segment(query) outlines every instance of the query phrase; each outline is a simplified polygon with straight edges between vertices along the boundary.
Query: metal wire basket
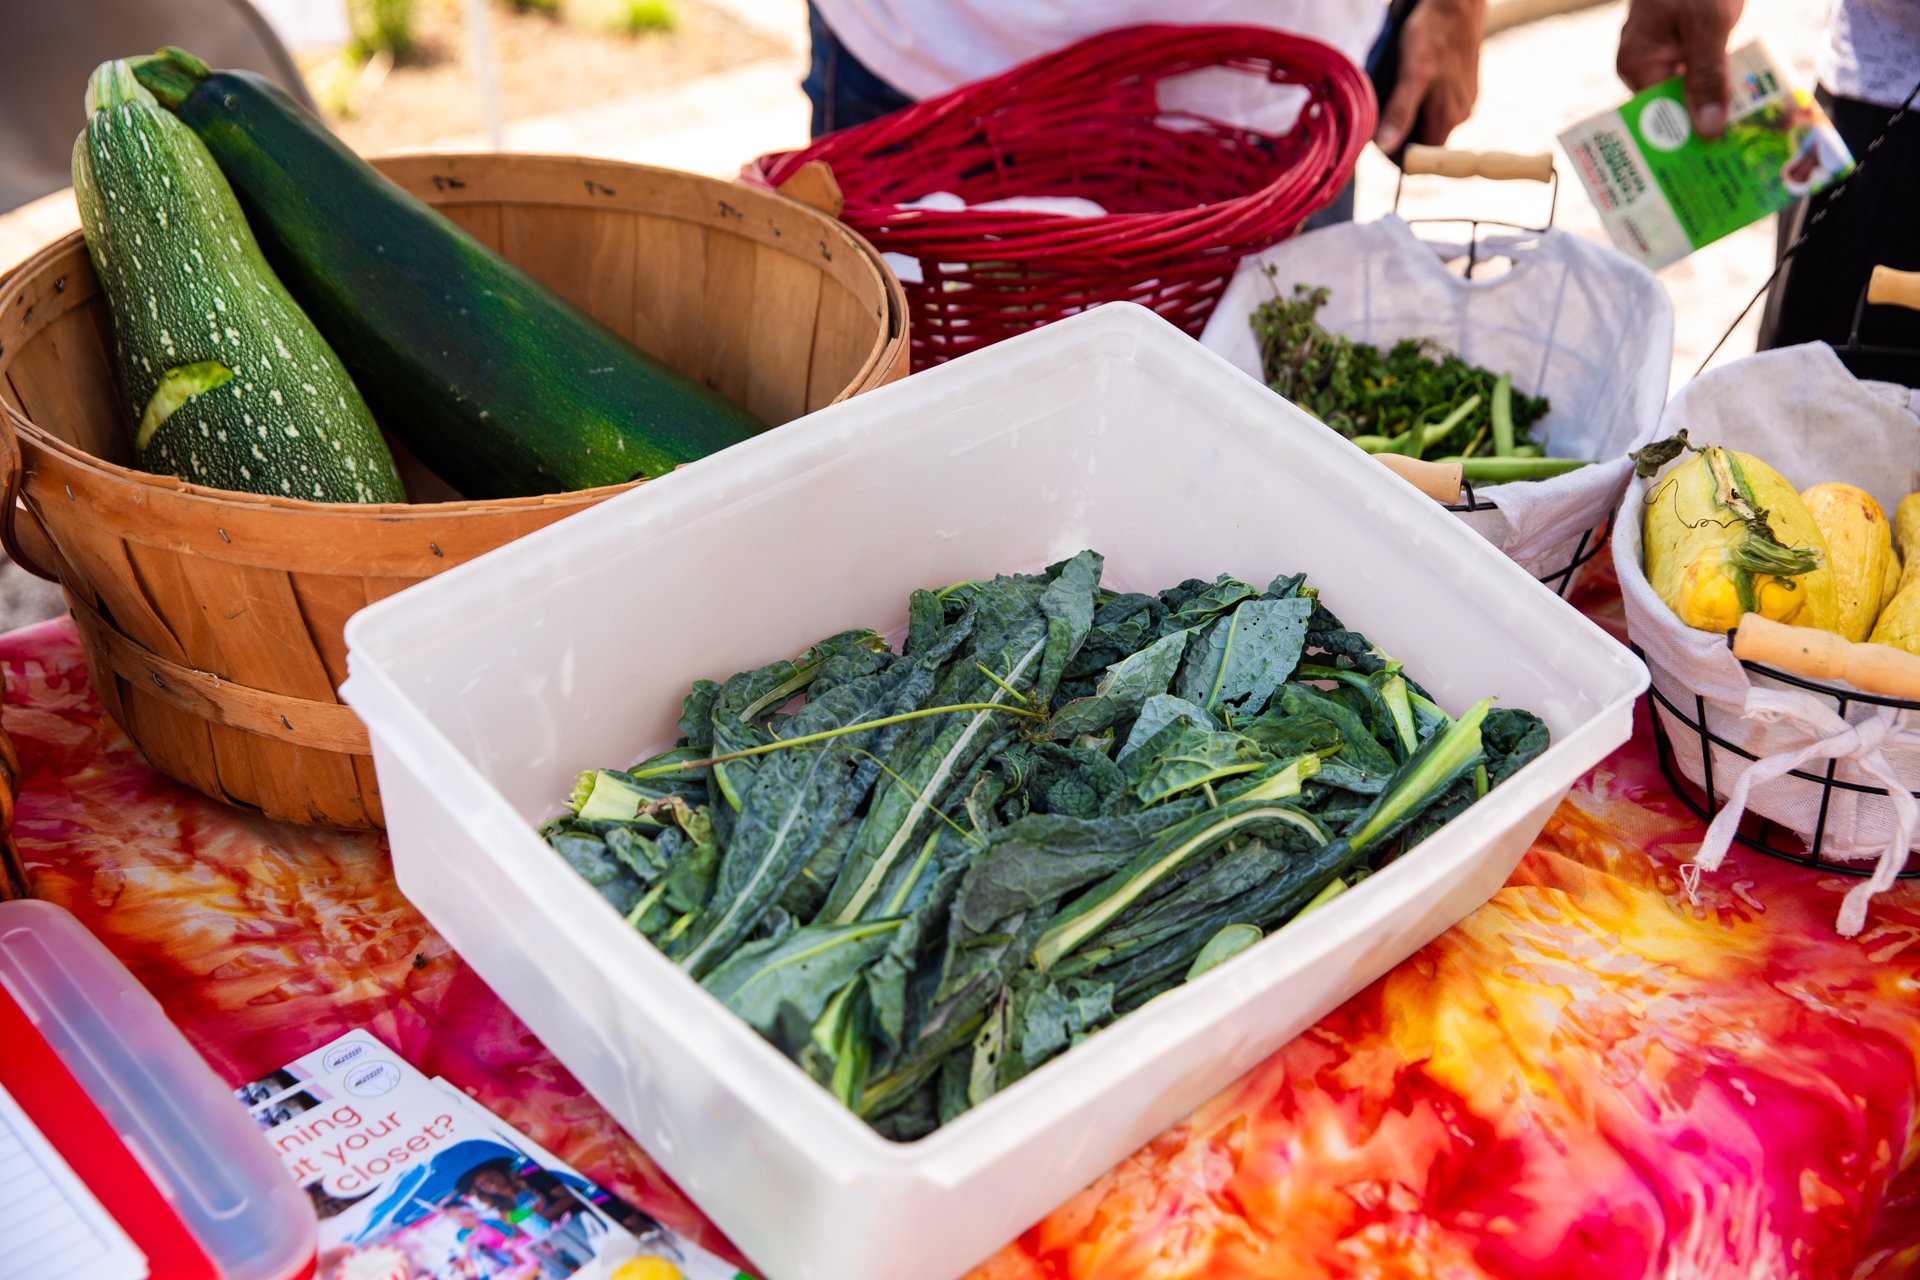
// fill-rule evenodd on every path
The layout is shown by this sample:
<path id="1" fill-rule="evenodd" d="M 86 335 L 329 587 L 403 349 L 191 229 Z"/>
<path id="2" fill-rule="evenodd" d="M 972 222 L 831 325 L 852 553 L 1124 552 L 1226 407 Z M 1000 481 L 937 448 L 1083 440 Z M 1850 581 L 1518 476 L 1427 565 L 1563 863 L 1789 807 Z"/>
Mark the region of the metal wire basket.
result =
<path id="1" fill-rule="evenodd" d="M 1714 755 L 1714 747 L 1750 764 L 1758 758 L 1714 729 L 1713 717 L 1720 714 L 1697 694 L 1691 697 L 1691 708 L 1668 697 L 1656 681 L 1649 686 L 1652 724 L 1661 773 L 1679 799 L 1696 816 L 1709 823 L 1720 811 Z M 1732 838 L 1742 846 L 1785 862 L 1848 876 L 1865 877 L 1874 873 L 1871 861 L 1842 861 L 1824 854 L 1830 809 L 1836 790 L 1866 795 L 1886 795 L 1886 790 L 1836 778 L 1837 761 L 1829 760 L 1821 774 L 1794 768 L 1786 775 L 1820 789 L 1816 824 L 1810 837 L 1754 814 Z M 1770 666 L 1742 660 L 1748 673 L 1830 699 L 1843 720 L 1854 703 L 1920 713 L 1920 702 L 1872 694 L 1814 680 Z M 1683 776 L 1668 728 L 1669 718 L 1684 731 L 1698 736 L 1703 778 L 1698 788 Z M 1900 879 L 1920 879 L 1920 856 L 1910 854 L 1907 868 L 1899 873 Z M 1646 656 L 1637 645 L 1632 649 L 1644 661 Z"/>
<path id="2" fill-rule="evenodd" d="M 1610 512 L 1603 524 L 1581 534 L 1573 546 L 1571 557 L 1564 563 L 1556 562 L 1549 567 L 1533 569 L 1534 577 L 1563 598 L 1567 596 L 1578 570 L 1605 550 L 1614 525 L 1616 512 Z M 1471 481 L 1463 481 L 1461 501 L 1441 504 L 1446 511 L 1457 513 L 1476 513 L 1497 510 L 1496 504 L 1477 495 Z"/>
<path id="3" fill-rule="evenodd" d="M 1546 218 L 1539 226 L 1471 216 L 1436 216 L 1406 219 L 1408 225 L 1455 224 L 1467 226 L 1466 257 L 1461 273 L 1470 281 L 1482 263 L 1482 227 L 1492 227 L 1520 233 L 1543 233 L 1555 224 L 1560 183 L 1559 174 L 1550 154 L 1538 156 L 1501 155 L 1494 156 L 1410 147 L 1397 177 L 1392 208 L 1397 215 L 1408 175 L 1482 176 L 1500 179 L 1515 178 L 1546 182 L 1550 189 Z M 1580 535 L 1568 561 L 1533 570 L 1536 578 L 1565 598 L 1578 570 L 1605 548 L 1613 526 L 1614 515 L 1610 512 L 1604 524 Z M 1443 504 L 1447 511 L 1464 514 L 1494 511 L 1498 505 L 1477 495 L 1471 481 L 1463 481 L 1460 501 Z M 1448 157 L 1458 162 L 1450 168 Z"/>

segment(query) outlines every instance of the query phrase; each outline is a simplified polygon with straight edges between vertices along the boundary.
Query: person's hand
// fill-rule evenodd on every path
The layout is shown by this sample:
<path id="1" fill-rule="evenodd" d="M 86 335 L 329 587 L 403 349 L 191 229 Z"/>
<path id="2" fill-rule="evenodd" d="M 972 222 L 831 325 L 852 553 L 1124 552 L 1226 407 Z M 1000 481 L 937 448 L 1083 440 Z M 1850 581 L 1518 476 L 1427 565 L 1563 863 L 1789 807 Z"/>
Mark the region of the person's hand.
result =
<path id="1" fill-rule="evenodd" d="M 1619 43 L 1615 67 L 1622 80 L 1635 92 L 1679 73 L 1683 75 L 1685 94 L 1694 129 L 1704 137 L 1718 137 L 1724 130 L 1731 91 L 1727 67 L 1727 40 L 1743 9 L 1744 0 L 1631 0 Z"/>
<path id="2" fill-rule="evenodd" d="M 1406 142 L 1418 121 L 1419 135 L 1411 140 L 1430 145 L 1443 145 L 1451 131 L 1469 116 L 1477 96 L 1477 72 L 1486 0 L 1421 0 L 1408 16 L 1401 38 L 1397 79 L 1383 109 L 1374 142 L 1390 156 Z"/>

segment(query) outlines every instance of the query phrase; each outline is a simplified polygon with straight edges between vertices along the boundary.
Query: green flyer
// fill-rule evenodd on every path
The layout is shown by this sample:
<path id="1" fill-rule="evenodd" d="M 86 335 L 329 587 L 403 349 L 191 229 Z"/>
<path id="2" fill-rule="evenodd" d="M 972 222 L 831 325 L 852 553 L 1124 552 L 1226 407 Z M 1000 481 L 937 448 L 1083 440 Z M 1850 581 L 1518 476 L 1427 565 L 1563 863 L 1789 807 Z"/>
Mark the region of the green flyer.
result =
<path id="1" fill-rule="evenodd" d="M 1619 108 L 1594 117 L 1560 135 L 1560 141 L 1618 248 L 1654 268 L 1664 266 L 1843 178 L 1853 167 L 1852 156 L 1810 94 L 1790 86 L 1763 47 L 1755 42 L 1729 54 L 1729 70 L 1733 88 L 1726 132 L 1709 141 L 1693 133 L 1679 77 L 1648 87 Z"/>

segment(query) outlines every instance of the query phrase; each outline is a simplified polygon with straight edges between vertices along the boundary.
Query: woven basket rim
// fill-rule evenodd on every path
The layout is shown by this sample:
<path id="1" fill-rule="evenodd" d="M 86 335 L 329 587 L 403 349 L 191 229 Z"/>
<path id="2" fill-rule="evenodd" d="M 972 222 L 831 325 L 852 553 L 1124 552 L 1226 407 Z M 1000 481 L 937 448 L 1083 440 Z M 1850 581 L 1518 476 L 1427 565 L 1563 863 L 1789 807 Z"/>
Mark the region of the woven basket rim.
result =
<path id="1" fill-rule="evenodd" d="M 984 224 L 998 237 L 985 258 L 1023 257 L 1022 239 L 1030 235 L 1101 241 L 1127 233 L 1200 231 L 1204 247 L 1218 250 L 1235 241 L 1233 236 L 1206 235 L 1220 219 L 1234 220 L 1272 201 L 1296 176 L 1283 172 L 1260 188 L 1176 209 L 1105 213 L 1087 217 L 1032 211 L 919 209 L 893 202 L 867 199 L 843 176 L 875 161 L 868 138 L 894 138 L 938 125 L 979 102 L 983 114 L 1016 82 L 1067 67 L 1097 66 L 1101 57 L 1117 57 L 1147 44 L 1170 62 L 1195 50 L 1217 49 L 1230 40 L 1234 47 L 1209 65 L 1224 66 L 1238 60 L 1257 60 L 1266 51 L 1285 51 L 1323 62 L 1331 73 L 1321 83 L 1350 90 L 1372 107 L 1374 94 L 1364 72 L 1337 50 L 1320 41 L 1271 28 L 1236 24 L 1185 25 L 1149 24 L 1100 32 L 1059 50 L 1036 57 L 991 77 L 965 84 L 874 121 L 817 139 L 807 147 L 765 154 L 747 166 L 742 177 L 763 188 L 774 186 L 808 160 L 824 160 L 841 179 L 846 202 L 843 216 L 857 231 L 882 230 L 895 234 L 911 227 L 930 233 L 957 228 L 976 249 Z M 1343 149 L 1343 160 L 1349 167 L 1371 138 L 1373 119 L 1365 112 Z M 1054 243 L 1044 251 L 1047 257 L 1069 260 L 1080 246 Z M 928 254 L 950 252 L 946 245 L 930 243 L 915 247 Z M 1305 81 L 1277 81 L 1307 88 Z"/>

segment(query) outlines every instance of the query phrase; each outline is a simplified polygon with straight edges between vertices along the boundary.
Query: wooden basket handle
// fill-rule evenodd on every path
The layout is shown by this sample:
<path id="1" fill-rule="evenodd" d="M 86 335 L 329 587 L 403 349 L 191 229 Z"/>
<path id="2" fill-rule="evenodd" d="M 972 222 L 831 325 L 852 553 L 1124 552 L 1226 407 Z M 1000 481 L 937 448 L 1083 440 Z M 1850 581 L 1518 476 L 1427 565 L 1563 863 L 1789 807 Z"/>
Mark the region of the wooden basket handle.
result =
<path id="1" fill-rule="evenodd" d="M 1869 305 L 1897 306 L 1920 312 L 1920 272 L 1899 270 L 1882 264 L 1874 266 L 1869 280 L 1866 299 Z"/>
<path id="2" fill-rule="evenodd" d="M 59 582 L 58 575 L 45 569 L 25 551 L 16 526 L 25 476 L 24 456 L 19 443 L 11 408 L 0 404 L 0 545 L 11 560 L 29 573 L 48 581 Z"/>
<path id="3" fill-rule="evenodd" d="M 1398 475 L 1422 493 L 1438 502 L 1451 503 L 1457 500 L 1462 486 L 1463 468 L 1461 464 L 1432 462 L 1394 454 L 1378 454 L 1373 456 L 1382 466 Z"/>
<path id="4" fill-rule="evenodd" d="M 1474 151 L 1413 144 L 1406 147 L 1401 163 L 1403 173 L 1410 176 L 1430 174 L 1454 178 L 1478 177 L 1496 180 L 1530 180 L 1544 183 L 1552 180 L 1555 162 L 1551 152 L 1524 154 L 1501 151 Z"/>
<path id="5" fill-rule="evenodd" d="M 1843 680 L 1864 692 L 1899 698 L 1920 699 L 1920 656 L 1884 644 L 1852 643 L 1833 633 L 1780 623 L 1750 612 L 1742 617 L 1731 642 L 1734 655 L 1742 660 L 1756 662 L 1816 680 Z"/>
<path id="6" fill-rule="evenodd" d="M 839 218 L 844 208 L 844 195 L 828 163 L 814 159 L 804 164 L 793 174 L 775 188 L 778 193 L 834 218 Z"/>

